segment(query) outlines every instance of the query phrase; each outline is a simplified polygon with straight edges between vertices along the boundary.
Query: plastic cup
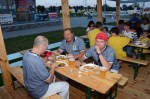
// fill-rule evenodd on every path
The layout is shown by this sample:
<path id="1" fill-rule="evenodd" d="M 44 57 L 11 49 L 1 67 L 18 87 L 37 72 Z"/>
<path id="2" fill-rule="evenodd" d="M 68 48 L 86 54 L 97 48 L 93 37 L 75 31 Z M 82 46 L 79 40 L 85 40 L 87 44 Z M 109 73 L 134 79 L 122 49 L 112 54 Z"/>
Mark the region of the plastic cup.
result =
<path id="1" fill-rule="evenodd" d="M 70 68 L 75 68 L 75 59 L 74 58 L 70 58 L 69 60 L 69 64 Z"/>
<path id="2" fill-rule="evenodd" d="M 105 67 L 100 67 L 100 78 L 103 79 L 105 78 L 107 70 Z"/>

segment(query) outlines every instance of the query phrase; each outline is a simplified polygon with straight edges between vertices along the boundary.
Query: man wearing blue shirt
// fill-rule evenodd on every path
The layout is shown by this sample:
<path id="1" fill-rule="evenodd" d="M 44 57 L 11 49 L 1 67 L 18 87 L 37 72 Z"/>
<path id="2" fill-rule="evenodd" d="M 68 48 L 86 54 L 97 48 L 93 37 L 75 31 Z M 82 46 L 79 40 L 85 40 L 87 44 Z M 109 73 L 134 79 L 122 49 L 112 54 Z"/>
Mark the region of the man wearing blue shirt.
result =
<path id="1" fill-rule="evenodd" d="M 115 52 L 112 47 L 108 46 L 107 43 L 108 38 L 106 33 L 101 32 L 97 34 L 95 39 L 96 41 L 95 45 L 89 48 L 86 53 L 85 53 L 81 59 L 81 61 L 82 61 L 90 57 L 93 57 L 94 61 L 95 60 L 97 65 L 102 66 L 103 66 L 108 70 L 112 72 L 118 73 L 120 67 L 115 55 Z M 79 61 L 77 61 L 77 66 L 80 66 L 81 64 L 81 62 Z"/>
<path id="2" fill-rule="evenodd" d="M 64 39 L 61 43 L 60 47 L 56 52 L 55 50 L 54 54 L 57 55 L 65 51 L 66 52 L 71 55 L 76 59 L 78 59 L 83 56 L 83 55 L 85 52 L 85 44 L 82 38 L 80 38 L 76 36 L 75 37 L 73 32 L 70 28 L 66 28 L 64 31 Z"/>
<path id="3" fill-rule="evenodd" d="M 24 54 L 23 59 L 23 67 L 24 79 L 26 87 L 30 95 L 34 98 L 45 98 L 57 93 L 64 99 L 69 99 L 69 91 L 68 93 L 69 88 L 69 84 L 66 82 L 55 82 L 54 69 L 59 65 L 55 62 L 53 62 L 51 69 L 48 71 L 46 67 L 44 62 L 40 56 L 42 54 L 45 52 L 48 46 L 48 39 L 43 36 L 39 36 L 35 38 L 32 50 L 29 51 Z M 47 67 L 49 67 L 48 65 Z"/>

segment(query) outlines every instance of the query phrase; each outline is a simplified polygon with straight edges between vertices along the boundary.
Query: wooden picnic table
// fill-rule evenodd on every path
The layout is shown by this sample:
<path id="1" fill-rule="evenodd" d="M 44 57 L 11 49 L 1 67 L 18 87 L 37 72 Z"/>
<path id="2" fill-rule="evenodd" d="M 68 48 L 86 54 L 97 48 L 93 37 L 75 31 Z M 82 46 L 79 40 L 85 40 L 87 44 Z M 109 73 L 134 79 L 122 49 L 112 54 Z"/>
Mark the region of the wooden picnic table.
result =
<path id="1" fill-rule="evenodd" d="M 84 38 L 88 39 L 87 35 L 84 35 L 79 37 Z"/>
<path id="2" fill-rule="evenodd" d="M 136 44 L 134 42 L 132 43 L 127 44 L 130 46 L 141 48 L 145 48 L 146 49 L 150 47 L 146 44 L 145 46 Z"/>
<path id="3" fill-rule="evenodd" d="M 77 82 L 83 85 L 96 91 L 105 95 L 106 94 L 107 94 L 114 85 L 118 83 L 117 82 L 121 79 L 122 75 L 120 74 L 114 73 L 110 73 L 112 72 L 107 71 L 106 76 L 104 79 L 101 79 L 100 76 L 99 68 L 96 68 L 95 70 L 88 72 L 84 72 L 82 71 L 78 68 L 73 68 L 73 72 L 72 69 L 68 66 L 64 68 L 56 68 L 55 71 L 67 77 L 68 78 L 72 79 L 72 80 Z M 49 63 L 46 63 L 46 65 L 49 65 Z M 87 99 L 89 99 L 91 98 L 87 97 Z M 85 93 L 87 94 L 89 93 Z M 89 95 L 85 95 L 87 96 Z"/>
<path id="4" fill-rule="evenodd" d="M 131 43 L 129 43 L 128 46 L 132 46 L 136 48 L 138 48 L 137 51 L 137 53 L 135 53 L 136 57 L 137 58 L 144 59 L 145 61 L 145 56 L 143 52 L 143 49 L 148 49 L 149 48 L 148 44 L 147 44 L 143 42 L 140 44 L 144 44 L 145 45 L 141 45 L 139 44 L 141 43 L 137 44 L 133 42 Z"/>
<path id="5" fill-rule="evenodd" d="M 120 74 L 114 73 L 110 73 L 112 72 L 107 71 L 105 79 L 101 79 L 100 77 L 100 73 L 99 68 L 96 68 L 95 70 L 88 72 L 84 72 L 82 71 L 78 68 L 73 68 L 73 72 L 72 72 L 70 67 L 68 66 L 65 68 L 56 68 L 55 70 L 56 72 L 61 74 L 85 86 L 88 88 L 94 89 L 96 91 L 105 95 L 106 94 L 108 93 L 113 86 L 117 84 L 117 82 L 121 79 L 122 75 Z M 29 49 L 25 50 L 19 52 L 23 54 L 25 53 L 25 52 L 29 50 Z M 48 61 L 47 63 L 46 61 L 46 65 L 49 65 Z M 91 98 L 87 97 L 87 99 L 89 99 Z M 88 95 L 87 95 L 86 96 L 90 96 Z M 87 92 L 86 94 L 88 94 Z"/>

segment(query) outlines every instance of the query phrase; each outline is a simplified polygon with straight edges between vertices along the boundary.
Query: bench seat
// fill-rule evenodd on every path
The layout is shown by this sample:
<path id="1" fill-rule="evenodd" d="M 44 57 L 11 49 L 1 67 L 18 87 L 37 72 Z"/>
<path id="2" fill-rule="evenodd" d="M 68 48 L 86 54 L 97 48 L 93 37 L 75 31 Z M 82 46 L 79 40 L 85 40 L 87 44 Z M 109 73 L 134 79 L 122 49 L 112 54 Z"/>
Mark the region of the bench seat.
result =
<path id="1" fill-rule="evenodd" d="M 119 60 L 125 61 L 138 64 L 144 65 L 148 65 L 149 61 L 140 59 L 136 59 L 128 57 L 122 57 L 124 58 L 119 58 Z"/>
<path id="2" fill-rule="evenodd" d="M 123 87 L 127 84 L 128 80 L 128 78 L 123 76 L 122 78 L 121 76 L 121 78 L 117 83 L 119 87 Z"/>
<path id="3" fill-rule="evenodd" d="M 145 60 L 132 58 L 128 57 L 124 57 L 122 58 L 118 58 L 118 60 L 129 62 L 134 64 L 130 64 L 133 66 L 134 72 L 134 80 L 138 75 L 138 70 L 140 66 L 144 66 L 148 65 L 149 61 Z"/>

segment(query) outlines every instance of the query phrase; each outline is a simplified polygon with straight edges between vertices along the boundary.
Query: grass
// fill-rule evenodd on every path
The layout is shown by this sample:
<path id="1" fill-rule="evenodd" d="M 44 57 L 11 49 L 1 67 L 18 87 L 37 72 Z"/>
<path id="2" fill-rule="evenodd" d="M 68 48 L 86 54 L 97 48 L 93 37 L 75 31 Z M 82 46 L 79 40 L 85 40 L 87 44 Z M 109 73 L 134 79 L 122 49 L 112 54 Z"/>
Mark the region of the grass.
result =
<path id="1" fill-rule="evenodd" d="M 23 50 L 27 49 L 32 48 L 33 42 L 36 36 L 41 35 L 42 35 L 48 38 L 49 42 L 49 44 L 61 41 L 64 39 L 63 36 L 63 30 L 58 30 L 56 31 L 46 32 L 38 34 L 30 35 L 26 36 L 22 36 L 13 38 L 7 39 L 4 40 L 6 48 L 7 54 L 13 53 Z M 80 27 L 76 27 L 78 28 L 73 28 L 73 30 L 76 36 L 81 36 L 86 34 L 86 28 Z M 0 86 L 3 86 L 2 74 L 0 74 Z"/>
<path id="2" fill-rule="evenodd" d="M 42 35 L 48 38 L 49 42 L 49 44 L 61 41 L 63 40 L 63 30 L 58 30 L 56 31 L 47 32 L 43 33 L 37 34 L 25 36 L 21 36 L 13 38 L 7 39 L 4 40 L 6 48 L 7 54 L 13 53 L 16 52 L 27 49 L 32 48 L 33 42 L 36 36 L 41 35 Z M 86 33 L 86 29 L 82 27 L 76 27 L 78 28 L 73 28 L 73 30 L 76 36 L 78 36 L 85 35 Z"/>
<path id="3" fill-rule="evenodd" d="M 116 26 L 116 22 L 108 22 L 110 23 L 105 23 L 105 25 L 109 25 Z"/>

